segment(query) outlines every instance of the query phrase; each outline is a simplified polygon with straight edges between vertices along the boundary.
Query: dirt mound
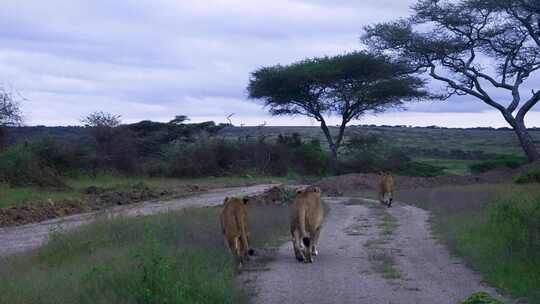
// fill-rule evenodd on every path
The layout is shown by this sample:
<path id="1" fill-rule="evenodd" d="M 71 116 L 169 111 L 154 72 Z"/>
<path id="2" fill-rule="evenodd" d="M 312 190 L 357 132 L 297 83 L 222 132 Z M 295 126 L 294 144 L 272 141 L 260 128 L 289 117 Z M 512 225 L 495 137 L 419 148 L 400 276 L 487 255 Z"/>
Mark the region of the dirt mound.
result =
<path id="1" fill-rule="evenodd" d="M 449 175 L 434 177 L 417 177 L 395 176 L 396 189 L 405 189 L 430 188 L 448 185 L 466 185 L 482 183 L 499 183 L 510 180 L 517 170 L 505 169 L 500 169 L 481 174 L 460 176 L 456 175 Z M 348 174 L 344 175 L 325 178 L 316 184 L 327 195 L 339 196 L 351 191 L 376 190 L 379 179 L 379 174 Z"/>
<path id="2" fill-rule="evenodd" d="M 296 194 L 296 189 L 290 187 L 286 187 L 282 185 L 273 187 L 261 194 L 247 197 L 252 203 L 259 204 L 277 204 L 277 205 L 290 203 L 294 198 Z"/>
<path id="3" fill-rule="evenodd" d="M 0 227 L 5 226 L 13 226 L 26 224 L 34 222 L 39 222 L 58 217 L 80 213 L 86 211 L 84 205 L 81 201 L 67 200 L 56 203 L 49 201 L 45 203 L 0 209 Z"/>
<path id="4" fill-rule="evenodd" d="M 204 191 L 205 190 L 196 185 L 184 185 L 173 190 L 152 188 L 142 183 L 131 186 L 131 188 L 124 190 L 114 190 L 92 186 L 87 188 L 82 191 L 85 195 L 81 199 L 73 200 L 65 200 L 54 202 L 50 199 L 45 202 L 37 202 L 21 206 L 0 209 L 0 227 L 7 226 L 14 226 L 43 221 L 59 217 L 86 212 L 106 209 L 113 206 L 131 204 L 146 201 L 177 197 Z"/>

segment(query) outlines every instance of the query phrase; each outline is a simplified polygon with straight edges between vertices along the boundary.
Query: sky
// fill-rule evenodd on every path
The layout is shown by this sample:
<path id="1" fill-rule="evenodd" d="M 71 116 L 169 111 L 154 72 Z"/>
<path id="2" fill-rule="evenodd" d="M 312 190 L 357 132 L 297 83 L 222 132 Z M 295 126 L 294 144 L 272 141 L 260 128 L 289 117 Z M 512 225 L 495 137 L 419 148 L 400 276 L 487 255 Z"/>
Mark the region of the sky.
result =
<path id="1" fill-rule="evenodd" d="M 144 120 L 168 121 L 180 114 L 189 116 L 193 122 L 207 121 L 226 122 L 227 115 L 234 113 L 230 120 L 236 125 L 318 125 L 315 121 L 300 117 L 270 117 L 259 102 L 247 98 L 246 86 L 251 72 L 260 67 L 278 64 L 288 64 L 305 58 L 339 54 L 362 49 L 360 38 L 364 26 L 409 15 L 414 0 L 197 0 L 93 0 L 58 0 L 38 1 L 4 0 L 0 14 L 0 84 L 24 97 L 21 103 L 26 125 L 78 125 L 82 117 L 94 111 L 106 111 L 121 116 L 126 123 Z M 469 96 L 459 96 L 446 101 L 433 101 L 410 104 L 406 110 L 365 116 L 352 124 L 375 124 L 460 127 L 488 126 L 501 127 L 507 125 L 499 114 Z M 528 116 L 527 125 L 540 127 L 540 110 L 538 105 Z M 433 89 L 440 89 L 440 84 L 432 83 Z M 330 124 L 338 123 L 336 118 L 330 118 Z"/>

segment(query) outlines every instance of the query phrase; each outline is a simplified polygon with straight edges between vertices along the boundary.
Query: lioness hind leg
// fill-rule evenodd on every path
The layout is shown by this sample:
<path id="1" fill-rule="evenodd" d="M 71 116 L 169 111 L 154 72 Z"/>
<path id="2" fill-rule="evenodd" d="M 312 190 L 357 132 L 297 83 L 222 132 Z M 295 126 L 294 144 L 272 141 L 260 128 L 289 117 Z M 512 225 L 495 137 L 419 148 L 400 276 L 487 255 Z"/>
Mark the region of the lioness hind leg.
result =
<path id="1" fill-rule="evenodd" d="M 391 207 L 393 200 L 393 192 L 389 192 L 388 195 L 388 202 L 387 206 L 390 207 Z"/>
<path id="2" fill-rule="evenodd" d="M 234 249 L 233 255 L 235 256 L 235 259 L 238 265 L 238 268 L 241 268 L 243 266 L 244 262 L 244 258 L 242 254 L 241 246 L 241 242 L 240 237 L 235 237 L 232 241 L 232 245 Z"/>
<path id="3" fill-rule="evenodd" d="M 303 253 L 302 253 L 300 241 L 300 231 L 296 230 L 292 233 L 292 240 L 294 252 L 296 259 L 301 262 L 304 261 L 305 258 Z"/>
<path id="4" fill-rule="evenodd" d="M 314 234 L 312 244 L 312 251 L 311 251 L 313 256 L 317 256 L 318 254 L 318 244 L 320 233 L 321 227 L 318 227 Z"/>

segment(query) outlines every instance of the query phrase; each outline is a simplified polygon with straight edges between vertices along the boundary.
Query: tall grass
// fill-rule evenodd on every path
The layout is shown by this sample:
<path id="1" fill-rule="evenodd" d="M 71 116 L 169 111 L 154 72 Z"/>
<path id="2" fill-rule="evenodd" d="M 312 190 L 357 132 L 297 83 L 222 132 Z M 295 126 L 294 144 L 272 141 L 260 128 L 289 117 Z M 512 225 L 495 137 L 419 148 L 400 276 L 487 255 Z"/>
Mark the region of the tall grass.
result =
<path id="1" fill-rule="evenodd" d="M 458 254 L 464 256 L 474 267 L 482 272 L 486 281 L 501 289 L 505 290 L 518 297 L 528 297 L 532 303 L 540 303 L 540 193 L 511 193 L 498 198 L 483 214 L 465 219 L 465 225 L 458 232 L 455 247 Z"/>
<path id="2" fill-rule="evenodd" d="M 243 291 L 234 283 L 236 269 L 234 262 L 225 246 L 219 225 L 219 208 L 204 208 L 169 214 L 133 219 L 115 219 L 86 226 L 74 233 L 56 232 L 48 245 L 33 252 L 0 260 L 0 298 L 3 303 L 245 303 L 247 298 Z M 252 206 L 251 210 L 254 246 L 261 246 L 279 237 L 286 231 L 286 207 L 272 206 Z"/>
<path id="3" fill-rule="evenodd" d="M 452 253 L 464 259 L 469 266 L 481 273 L 484 280 L 495 287 L 517 298 L 526 298 L 531 303 L 540 303 L 540 188 L 531 186 L 503 185 L 477 185 L 466 187 L 449 187 L 427 190 L 416 190 L 399 194 L 402 201 L 413 203 L 432 212 L 432 221 L 435 232 L 448 247 Z"/>

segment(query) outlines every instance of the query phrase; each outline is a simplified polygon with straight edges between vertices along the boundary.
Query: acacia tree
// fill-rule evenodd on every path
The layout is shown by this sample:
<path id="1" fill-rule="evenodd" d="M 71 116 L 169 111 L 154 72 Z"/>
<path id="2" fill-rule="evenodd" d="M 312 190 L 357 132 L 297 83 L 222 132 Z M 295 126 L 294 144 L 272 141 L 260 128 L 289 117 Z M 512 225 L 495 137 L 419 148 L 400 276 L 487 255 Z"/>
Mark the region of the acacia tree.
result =
<path id="1" fill-rule="evenodd" d="M 18 101 L 12 93 L 0 87 L 0 149 L 4 146 L 7 139 L 7 127 L 20 125 L 22 121 L 22 117 Z"/>
<path id="2" fill-rule="evenodd" d="M 389 108 L 402 106 L 403 102 L 428 96 L 423 89 L 425 84 L 423 80 L 410 74 L 412 70 L 408 63 L 393 61 L 385 56 L 376 56 L 372 54 L 363 52 L 355 52 L 346 55 L 309 59 L 285 66 L 279 65 L 261 68 L 252 73 L 248 88 L 250 98 L 262 99 L 272 115 L 303 115 L 314 119 L 319 122 L 322 130 L 325 135 L 335 161 L 337 161 L 338 151 L 342 143 L 346 127 L 351 120 L 356 119 L 369 112 L 382 112 Z M 325 118 L 335 114 L 342 119 L 336 136 L 332 135 Z"/>
<path id="3" fill-rule="evenodd" d="M 99 111 L 98 112 L 94 112 L 81 119 L 81 121 L 90 132 L 90 134 L 94 139 L 96 146 L 96 162 L 94 168 L 107 162 L 111 158 L 113 142 L 115 138 L 115 130 L 121 123 L 121 116 Z"/>
<path id="4" fill-rule="evenodd" d="M 448 90 L 448 95 L 468 95 L 498 110 L 507 122 L 514 130 L 529 161 L 540 160 L 540 155 L 524 123 L 525 115 L 540 101 L 540 92 L 538 82 L 530 81 L 540 68 L 540 3 L 536 0 L 419 0 L 413 8 L 414 13 L 410 18 L 366 27 L 364 41 L 374 50 L 390 55 L 408 60 L 417 70 L 426 72 L 433 78 L 445 84 Z M 530 93 L 525 90 L 527 79 L 533 87 Z"/>

